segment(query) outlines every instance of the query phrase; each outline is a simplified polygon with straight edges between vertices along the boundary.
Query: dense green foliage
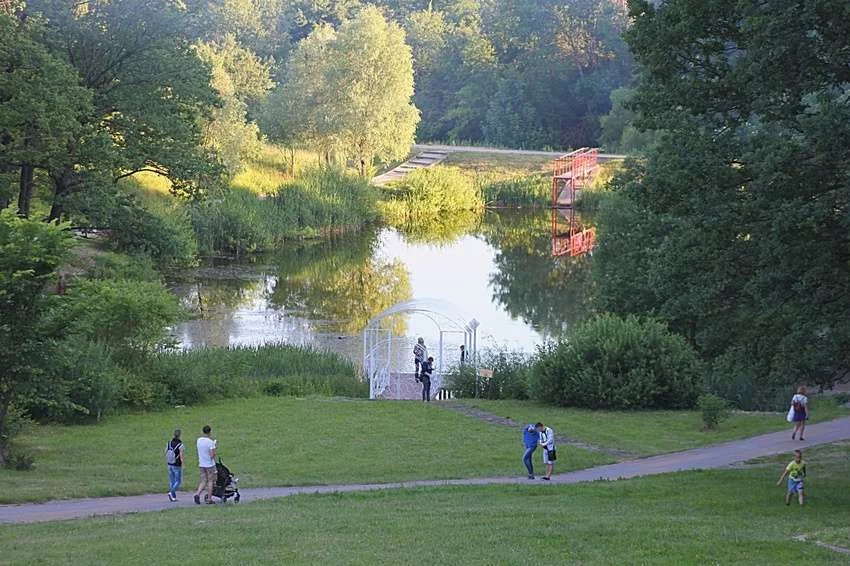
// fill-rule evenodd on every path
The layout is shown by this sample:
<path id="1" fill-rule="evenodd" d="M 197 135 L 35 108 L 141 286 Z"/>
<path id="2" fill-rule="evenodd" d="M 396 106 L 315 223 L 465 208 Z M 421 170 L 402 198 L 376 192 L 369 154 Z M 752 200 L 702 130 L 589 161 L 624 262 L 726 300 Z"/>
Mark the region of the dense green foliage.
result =
<path id="1" fill-rule="evenodd" d="M 51 335 L 44 327 L 52 299 L 44 293 L 46 287 L 56 281 L 56 271 L 68 249 L 67 235 L 56 227 L 16 218 L 8 211 L 1 211 L 0 216 L 0 467 L 5 465 L 10 437 L 9 420 L 13 405 L 21 406 L 35 398 L 56 401 L 60 396 L 47 371 L 45 361 L 52 346 Z"/>
<path id="2" fill-rule="evenodd" d="M 463 365 L 454 369 L 450 375 L 448 386 L 458 398 L 477 398 L 493 400 L 507 399 L 528 400 L 529 390 L 530 369 L 533 359 L 521 353 L 517 353 L 484 351 L 479 353 L 479 360 L 476 367 L 469 365 Z M 493 372 L 491 377 L 481 377 L 477 375 L 477 367 L 488 369 Z"/>
<path id="3" fill-rule="evenodd" d="M 266 111 L 284 139 L 289 138 L 312 144 L 327 154 L 335 150 L 353 161 L 363 178 L 370 172 L 375 158 L 383 162 L 401 159 L 407 155 L 414 140 L 414 131 L 420 116 L 411 101 L 413 93 L 413 64 L 410 49 L 404 41 L 404 33 L 398 24 L 387 21 L 376 7 L 363 7 L 354 18 L 341 24 L 338 31 L 328 26 L 318 27 L 299 44 L 287 63 L 283 88 L 270 101 Z"/>
<path id="4" fill-rule="evenodd" d="M 746 407 L 775 404 L 775 392 L 802 382 L 827 386 L 845 375 L 850 365 L 850 215 L 850 90 L 846 52 L 850 46 L 850 4 L 835 0 L 817 0 L 805 3 L 742 3 L 725 0 L 673 0 L 656 5 L 641 0 L 631 4 L 635 24 L 626 32 L 642 71 L 631 102 L 639 117 L 638 126 L 666 132 L 644 161 L 634 163 L 614 181 L 615 199 L 599 213 L 599 246 L 595 259 L 601 308 L 620 313 L 651 313 L 685 336 L 709 363 L 712 389 Z"/>
<path id="5" fill-rule="evenodd" d="M 532 386 L 534 395 L 540 401 L 562 406 L 613 409 L 663 409 L 688 408 L 693 406 L 699 393 L 700 364 L 695 352 L 682 337 L 671 333 L 659 322 L 628 317 L 624 319 L 609 315 L 600 315 L 574 328 L 566 341 L 542 346 L 534 366 Z"/>

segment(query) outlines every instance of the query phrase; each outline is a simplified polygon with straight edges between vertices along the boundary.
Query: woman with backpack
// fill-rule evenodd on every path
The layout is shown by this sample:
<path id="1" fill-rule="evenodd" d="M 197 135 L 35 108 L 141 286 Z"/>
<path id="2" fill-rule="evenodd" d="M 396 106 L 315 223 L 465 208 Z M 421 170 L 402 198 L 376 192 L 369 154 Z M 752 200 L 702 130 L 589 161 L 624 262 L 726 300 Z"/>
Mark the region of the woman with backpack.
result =
<path id="1" fill-rule="evenodd" d="M 181 439 L 181 429 L 175 429 L 173 438 L 169 441 L 165 452 L 166 462 L 168 467 L 169 483 L 169 488 L 168 495 L 169 501 L 177 502 L 177 492 L 182 482 L 182 466 L 184 458 L 184 446 Z"/>
<path id="2" fill-rule="evenodd" d="M 799 441 L 805 441 L 804 437 L 805 423 L 808 419 L 810 415 L 808 404 L 808 399 L 806 395 L 806 389 L 803 385 L 797 389 L 797 393 L 793 396 L 791 401 L 792 421 L 796 425 L 792 434 L 792 440 L 796 439 L 797 434 L 799 431 Z"/>

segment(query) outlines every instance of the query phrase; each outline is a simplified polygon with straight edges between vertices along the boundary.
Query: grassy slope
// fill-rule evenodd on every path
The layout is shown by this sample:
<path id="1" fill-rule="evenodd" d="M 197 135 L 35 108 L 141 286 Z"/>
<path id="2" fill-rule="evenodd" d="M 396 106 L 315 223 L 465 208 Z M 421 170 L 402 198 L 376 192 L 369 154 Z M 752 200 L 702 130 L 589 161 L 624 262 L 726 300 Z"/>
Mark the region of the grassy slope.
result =
<path id="1" fill-rule="evenodd" d="M 449 478 L 522 473 L 520 431 L 482 423 L 454 413 L 418 403 L 377 403 L 366 400 L 270 398 L 263 397 L 146 414 L 115 416 L 98 426 L 43 426 L 21 440 L 36 452 L 36 468 L 28 472 L 0 470 L 0 503 L 165 491 L 164 447 L 172 428 L 181 427 L 192 451 L 196 432 L 208 422 L 219 439 L 220 456 L 238 473 L 243 486 L 273 486 L 303 484 L 385 482 L 407 479 Z M 562 471 L 603 463 L 608 459 L 595 453 L 576 450 L 558 466 Z M 192 489 L 197 481 L 196 456 L 191 454 L 184 488 Z"/>
<path id="2" fill-rule="evenodd" d="M 404 490 L 380 493 L 295 497 L 273 501 L 28 526 L 0 527 L 1 562 L 12 564 L 150 564 L 247 564 L 270 563 L 303 564 L 650 564 L 847 564 L 847 556 L 791 539 L 795 535 L 842 528 L 850 519 L 850 448 L 847 444 L 818 448 L 807 453 L 810 476 L 808 505 L 803 508 L 783 506 L 783 490 L 773 484 L 788 456 L 769 459 L 753 467 L 666 475 L 634 480 L 566 486 L 533 485 Z"/>
<path id="3" fill-rule="evenodd" d="M 521 423 L 542 421 L 551 426 L 559 434 L 588 443 L 631 451 L 643 455 L 681 450 L 785 429 L 791 430 L 791 425 L 785 422 L 784 414 L 760 413 L 735 413 L 730 420 L 723 422 L 716 431 L 703 431 L 701 417 L 699 411 L 657 411 L 635 412 L 593 411 L 578 409 L 564 409 L 541 405 L 531 402 L 505 401 L 463 400 L 463 403 L 503 417 L 508 417 Z M 812 402 L 813 423 L 850 414 L 848 410 L 840 408 L 830 399 L 814 398 Z"/>

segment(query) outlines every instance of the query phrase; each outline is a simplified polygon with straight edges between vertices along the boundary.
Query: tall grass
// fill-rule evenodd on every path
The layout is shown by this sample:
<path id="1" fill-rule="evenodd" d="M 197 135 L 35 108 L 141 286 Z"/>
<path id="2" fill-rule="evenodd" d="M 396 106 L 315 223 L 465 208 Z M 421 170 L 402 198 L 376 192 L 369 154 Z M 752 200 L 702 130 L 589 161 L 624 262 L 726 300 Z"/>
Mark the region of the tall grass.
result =
<path id="1" fill-rule="evenodd" d="M 496 208 L 501 207 L 545 207 L 550 204 L 551 196 L 551 176 L 537 173 L 525 175 L 504 177 L 485 173 L 480 173 L 476 179 L 485 202 L 488 207 Z"/>
<path id="2" fill-rule="evenodd" d="M 246 160 L 241 170 L 235 174 L 231 182 L 233 188 L 245 190 L 260 195 L 270 195 L 275 193 L 280 186 L 293 179 L 308 170 L 317 166 L 319 162 L 319 157 L 317 153 L 302 149 L 291 149 L 275 145 L 265 144 L 256 158 Z"/>
<path id="3" fill-rule="evenodd" d="M 377 189 L 361 178 L 337 169 L 308 169 L 293 180 L 282 184 L 273 196 L 263 198 L 243 189 L 231 189 L 220 198 L 193 205 L 192 220 L 202 254 L 227 253 L 240 254 L 272 250 L 287 239 L 312 237 L 358 229 L 376 220 Z"/>
<path id="4" fill-rule="evenodd" d="M 241 347 L 201 349 L 182 352 L 167 352 L 156 354 L 147 360 L 144 367 L 137 368 L 136 372 L 153 383 L 160 385 L 168 404 L 192 404 L 218 399 L 255 395 L 265 390 L 289 394 L 365 397 L 369 388 L 358 376 L 352 363 L 335 354 L 306 347 L 283 345 L 268 345 L 259 347 Z"/>

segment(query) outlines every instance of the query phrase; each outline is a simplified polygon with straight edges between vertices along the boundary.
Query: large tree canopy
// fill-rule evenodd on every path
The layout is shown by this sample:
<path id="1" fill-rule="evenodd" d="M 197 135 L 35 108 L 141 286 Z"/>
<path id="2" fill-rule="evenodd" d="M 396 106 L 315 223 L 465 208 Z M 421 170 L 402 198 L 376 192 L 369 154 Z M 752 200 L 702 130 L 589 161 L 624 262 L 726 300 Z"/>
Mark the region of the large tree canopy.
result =
<path id="1" fill-rule="evenodd" d="M 829 384 L 850 367 L 850 116 L 850 5 L 840 0 L 813 0 L 809 2 L 736 2 L 732 0 L 670 0 L 656 7 L 645 1 L 632 2 L 634 24 L 627 35 L 642 69 L 633 104 L 645 126 L 665 131 L 661 144 L 617 181 L 618 202 L 604 213 L 597 265 L 603 307 L 621 312 L 654 313 L 688 336 L 713 365 L 717 387 L 744 401 L 774 385 L 802 382 Z"/>

